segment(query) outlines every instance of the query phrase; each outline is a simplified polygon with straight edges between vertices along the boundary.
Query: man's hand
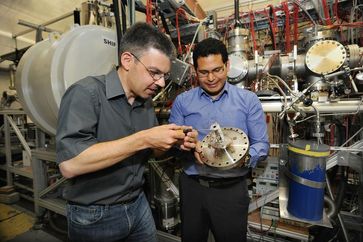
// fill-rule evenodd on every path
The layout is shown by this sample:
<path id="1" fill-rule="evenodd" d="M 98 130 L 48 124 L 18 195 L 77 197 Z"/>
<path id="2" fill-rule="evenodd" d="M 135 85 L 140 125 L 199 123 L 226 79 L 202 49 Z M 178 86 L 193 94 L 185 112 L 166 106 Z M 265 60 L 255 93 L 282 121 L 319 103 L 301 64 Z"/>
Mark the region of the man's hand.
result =
<path id="1" fill-rule="evenodd" d="M 196 159 L 196 163 L 200 165 L 204 165 L 207 160 L 206 158 L 201 156 L 202 150 L 201 142 L 198 141 L 196 145 L 196 147 L 194 151 L 194 155 Z"/>
<path id="2" fill-rule="evenodd" d="M 186 135 L 182 132 L 180 132 L 181 129 L 182 131 L 184 126 L 180 126 L 173 124 L 169 124 L 167 125 L 163 125 L 157 126 L 147 130 L 141 131 L 144 132 L 145 137 L 145 141 L 148 147 L 159 150 L 164 151 L 168 150 L 169 149 L 175 144 L 179 141 L 184 140 L 186 139 Z"/>
<path id="3" fill-rule="evenodd" d="M 181 126 L 184 128 L 182 130 L 185 135 L 183 140 L 181 141 L 180 145 L 180 149 L 187 151 L 190 151 L 196 148 L 197 142 L 198 142 L 197 137 L 198 139 L 198 133 L 197 131 L 192 129 L 192 127 L 185 126 Z"/>

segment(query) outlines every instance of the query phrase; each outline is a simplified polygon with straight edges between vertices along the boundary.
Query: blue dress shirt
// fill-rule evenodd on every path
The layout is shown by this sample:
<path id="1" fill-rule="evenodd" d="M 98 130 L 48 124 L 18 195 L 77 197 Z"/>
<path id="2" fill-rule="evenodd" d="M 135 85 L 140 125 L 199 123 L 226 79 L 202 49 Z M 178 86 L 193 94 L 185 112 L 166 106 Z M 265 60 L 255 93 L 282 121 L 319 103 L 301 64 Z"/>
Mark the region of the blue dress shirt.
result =
<path id="1" fill-rule="evenodd" d="M 220 96 L 213 100 L 204 90 L 199 87 L 192 89 L 177 96 L 172 107 L 169 123 L 174 123 L 178 125 L 185 125 L 190 126 L 199 131 L 198 140 L 202 140 L 209 132 L 209 128 L 213 123 L 218 122 L 221 127 L 234 127 L 243 130 L 249 138 L 250 143 L 249 154 L 251 155 L 249 166 L 255 167 L 258 161 L 265 159 L 268 154 L 269 148 L 269 144 L 265 116 L 260 102 L 258 98 L 254 93 L 244 89 L 239 88 L 226 82 L 226 83 Z M 199 165 L 195 163 L 194 157 L 190 157 L 183 161 L 184 171 L 189 175 L 200 175 L 219 178 L 222 177 L 233 177 L 246 175 L 248 171 L 248 167 L 242 167 L 225 170 L 218 169 L 204 165 Z"/>

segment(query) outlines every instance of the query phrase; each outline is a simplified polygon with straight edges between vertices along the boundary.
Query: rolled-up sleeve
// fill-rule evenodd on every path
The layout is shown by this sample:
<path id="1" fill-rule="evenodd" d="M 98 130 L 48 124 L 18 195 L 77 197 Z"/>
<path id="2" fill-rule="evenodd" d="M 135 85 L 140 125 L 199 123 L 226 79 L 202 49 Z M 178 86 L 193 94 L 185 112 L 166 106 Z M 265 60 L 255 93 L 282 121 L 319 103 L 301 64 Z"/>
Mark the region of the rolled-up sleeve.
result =
<path id="1" fill-rule="evenodd" d="M 96 136 L 98 119 L 97 106 L 98 105 L 96 95 L 83 86 L 75 84 L 67 90 L 62 99 L 58 116 L 58 120 L 56 138 L 56 161 L 59 163 L 72 158 L 78 155 L 83 151 L 97 142 Z"/>
<path id="2" fill-rule="evenodd" d="M 251 167 L 255 167 L 258 161 L 265 159 L 267 157 L 269 150 L 269 141 L 266 122 L 265 116 L 262 107 L 261 103 L 256 95 L 252 95 L 252 101 L 250 104 L 250 110 L 248 114 L 248 121 L 247 121 L 249 137 L 250 145 L 250 150 L 249 152 L 251 156 L 249 166 Z"/>

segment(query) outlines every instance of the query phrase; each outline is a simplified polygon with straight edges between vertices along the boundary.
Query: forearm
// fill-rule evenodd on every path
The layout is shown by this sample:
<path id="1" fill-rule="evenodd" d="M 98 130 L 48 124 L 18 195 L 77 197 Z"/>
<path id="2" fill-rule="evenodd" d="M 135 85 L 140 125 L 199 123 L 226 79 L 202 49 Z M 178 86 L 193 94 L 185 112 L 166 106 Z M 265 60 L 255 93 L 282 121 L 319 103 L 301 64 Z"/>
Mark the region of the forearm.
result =
<path id="1" fill-rule="evenodd" d="M 267 155 L 268 157 L 269 149 L 269 143 L 267 142 L 258 142 L 260 143 L 256 143 L 250 146 L 250 150 L 249 153 L 251 157 L 249 162 L 250 162 L 249 166 L 254 167 L 256 166 L 259 161 L 266 159 Z"/>
<path id="2" fill-rule="evenodd" d="M 96 171 L 109 167 L 131 156 L 137 152 L 144 149 L 149 148 L 145 140 L 144 136 L 144 132 L 139 132 L 132 135 L 119 139 L 112 141 L 98 143 L 89 147 L 78 155 L 71 159 L 64 161 L 59 165 L 61 172 L 64 177 L 69 178 Z"/>
<path id="3" fill-rule="evenodd" d="M 171 148 L 177 141 L 184 140 L 183 146 L 186 150 L 194 147 L 195 138 L 197 134 L 196 132 L 189 132 L 187 136 L 182 132 L 179 131 L 185 127 L 172 124 L 167 125 L 157 126 L 146 130 L 140 131 L 132 135 L 112 141 L 99 143 L 92 145 L 78 155 L 71 159 L 61 162 L 59 166 L 63 176 L 69 178 L 88 173 L 97 171 L 111 166 L 119 162 L 141 150 L 150 148 L 154 150 L 165 151 Z"/>

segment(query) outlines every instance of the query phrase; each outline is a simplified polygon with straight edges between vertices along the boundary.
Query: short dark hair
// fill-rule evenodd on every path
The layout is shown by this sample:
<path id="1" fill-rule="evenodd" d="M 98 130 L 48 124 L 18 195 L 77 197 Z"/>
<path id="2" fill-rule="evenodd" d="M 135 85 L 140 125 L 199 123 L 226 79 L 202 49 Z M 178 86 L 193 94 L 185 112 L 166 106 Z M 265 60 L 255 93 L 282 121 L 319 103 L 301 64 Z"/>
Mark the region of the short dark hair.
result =
<path id="1" fill-rule="evenodd" d="M 146 51 L 152 48 L 159 50 L 171 59 L 175 58 L 175 48 L 173 44 L 169 38 L 163 33 L 157 30 L 156 28 L 149 24 L 141 22 L 138 22 L 131 26 L 126 32 L 121 39 L 119 47 L 120 51 L 120 55 L 125 52 L 130 52 L 139 57 Z"/>
<path id="2" fill-rule="evenodd" d="M 207 38 L 198 43 L 195 47 L 193 53 L 193 63 L 196 70 L 198 66 L 197 61 L 199 57 L 206 57 L 210 55 L 216 55 L 221 54 L 223 63 L 226 63 L 228 60 L 228 53 L 225 44 L 221 41 L 214 38 Z"/>

